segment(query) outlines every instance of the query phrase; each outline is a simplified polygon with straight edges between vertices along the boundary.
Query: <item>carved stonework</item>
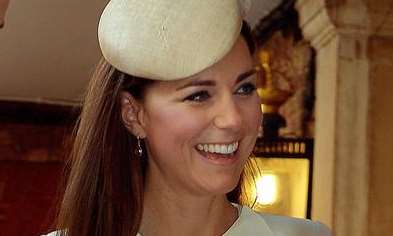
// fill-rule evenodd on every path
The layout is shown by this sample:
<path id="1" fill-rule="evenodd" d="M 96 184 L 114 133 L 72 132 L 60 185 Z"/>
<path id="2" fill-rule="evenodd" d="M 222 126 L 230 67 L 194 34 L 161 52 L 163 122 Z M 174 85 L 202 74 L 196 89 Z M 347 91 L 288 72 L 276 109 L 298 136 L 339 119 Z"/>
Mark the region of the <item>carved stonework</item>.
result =
<path id="1" fill-rule="evenodd" d="M 311 58 L 311 46 L 304 40 L 299 41 L 294 39 L 293 35 L 288 35 L 284 36 L 282 31 L 276 31 L 268 41 L 263 46 L 263 50 L 268 51 L 271 55 L 271 68 L 273 81 L 275 87 L 293 94 L 280 108 L 279 113 L 286 119 L 286 127 L 280 129 L 280 136 L 295 137 L 301 137 L 306 133 L 304 129 L 305 125 L 305 114 L 311 111 L 305 111 L 305 96 L 307 87 L 307 80 L 309 77 L 310 64 Z"/>

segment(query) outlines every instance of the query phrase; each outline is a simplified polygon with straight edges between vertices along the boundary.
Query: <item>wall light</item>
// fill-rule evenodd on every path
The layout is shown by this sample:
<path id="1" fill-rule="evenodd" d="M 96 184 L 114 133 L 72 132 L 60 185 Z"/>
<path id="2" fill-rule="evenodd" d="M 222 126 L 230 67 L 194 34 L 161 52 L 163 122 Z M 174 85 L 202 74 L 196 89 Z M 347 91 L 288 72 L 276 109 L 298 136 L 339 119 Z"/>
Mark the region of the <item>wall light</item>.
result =
<path id="1" fill-rule="evenodd" d="M 311 218 L 311 212 L 312 173 L 312 149 L 313 143 L 312 139 L 290 139 L 286 138 L 266 139 L 260 138 L 254 150 L 254 156 L 250 157 L 250 161 L 246 165 L 243 182 L 241 199 L 243 204 L 245 204 L 257 211 L 303 218 Z"/>
<path id="2" fill-rule="evenodd" d="M 256 186 L 255 184 L 256 190 L 256 200 L 258 204 L 265 205 L 272 205 L 277 201 L 277 197 L 278 185 L 277 176 L 273 174 L 262 174 L 260 178 L 256 180 Z"/>

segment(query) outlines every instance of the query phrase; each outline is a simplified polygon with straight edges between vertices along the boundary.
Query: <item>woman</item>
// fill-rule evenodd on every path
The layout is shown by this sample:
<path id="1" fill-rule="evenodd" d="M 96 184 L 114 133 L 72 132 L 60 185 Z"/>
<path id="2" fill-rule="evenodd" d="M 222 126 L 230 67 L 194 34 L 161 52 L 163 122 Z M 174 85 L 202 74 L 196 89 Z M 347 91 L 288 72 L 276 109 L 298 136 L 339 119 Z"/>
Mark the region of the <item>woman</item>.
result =
<path id="1" fill-rule="evenodd" d="M 58 226 L 62 230 L 48 235 L 88 236 L 93 235 L 224 235 L 228 236 L 245 235 L 330 235 L 324 226 L 310 221 L 258 214 L 247 207 L 239 205 L 239 185 L 244 166 L 255 144 L 261 118 L 260 101 L 255 91 L 257 82 L 251 56 L 254 49 L 248 27 L 242 22 L 241 9 L 236 0 L 214 1 L 190 0 L 186 1 L 160 0 L 153 1 L 111 0 L 101 16 L 98 35 L 101 49 L 105 59 L 101 60 L 89 85 L 77 131 L 72 156 L 72 168 L 60 212 Z"/>

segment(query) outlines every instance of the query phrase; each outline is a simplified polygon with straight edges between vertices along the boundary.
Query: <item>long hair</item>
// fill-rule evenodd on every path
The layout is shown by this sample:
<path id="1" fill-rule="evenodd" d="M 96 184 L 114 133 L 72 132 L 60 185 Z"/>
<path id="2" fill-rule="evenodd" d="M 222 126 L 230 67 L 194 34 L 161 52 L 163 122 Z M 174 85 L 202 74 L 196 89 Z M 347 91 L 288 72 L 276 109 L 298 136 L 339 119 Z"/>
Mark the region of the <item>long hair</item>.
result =
<path id="1" fill-rule="evenodd" d="M 136 148 L 136 139 L 125 127 L 122 122 L 120 94 L 123 90 L 130 92 L 136 100 L 142 100 L 146 89 L 153 81 L 146 79 L 134 77 L 121 72 L 116 69 L 103 59 L 101 59 L 91 80 L 88 87 L 80 117 L 77 123 L 74 135 L 74 143 L 69 162 L 70 171 L 68 175 L 67 184 L 60 207 L 57 222 L 57 227 L 61 232 L 61 236 L 106 236 L 110 235 L 123 236 L 137 235 L 141 222 L 143 207 L 144 175 L 148 156 L 139 157 L 133 152 Z M 251 53 L 255 50 L 249 26 L 244 22 L 241 33 L 246 40 Z M 240 182 L 238 187 L 228 194 L 228 200 L 239 203 L 240 190 Z"/>
<path id="2" fill-rule="evenodd" d="M 58 219 L 58 228 L 67 230 L 67 236 L 108 235 L 135 235 L 140 224 L 143 201 L 143 174 L 144 168 L 143 157 L 136 156 L 133 151 L 136 147 L 135 137 L 131 136 L 122 123 L 121 117 L 120 92 L 131 87 L 139 87 L 134 96 L 137 98 L 143 96 L 143 90 L 150 81 L 132 77 L 118 71 L 103 59 L 101 59 L 89 84 L 80 118 L 77 123 L 73 148 L 71 152 L 70 164 L 71 168 Z"/>

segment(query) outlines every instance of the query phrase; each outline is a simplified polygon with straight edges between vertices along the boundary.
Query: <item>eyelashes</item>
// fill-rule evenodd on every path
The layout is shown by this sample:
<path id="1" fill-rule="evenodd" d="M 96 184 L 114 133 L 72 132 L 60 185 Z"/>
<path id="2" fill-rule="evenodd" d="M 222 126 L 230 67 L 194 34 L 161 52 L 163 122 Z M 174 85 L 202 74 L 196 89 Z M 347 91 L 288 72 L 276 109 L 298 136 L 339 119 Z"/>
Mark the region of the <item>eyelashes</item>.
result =
<path id="1" fill-rule="evenodd" d="M 206 101 L 211 98 L 211 97 L 210 93 L 206 90 L 201 90 L 190 95 L 183 99 L 184 102 L 195 102 L 200 103 Z M 245 83 L 239 87 L 236 91 L 235 93 L 236 95 L 245 96 L 249 96 L 253 94 L 256 90 L 256 86 L 254 84 L 250 83 Z"/>
<path id="2" fill-rule="evenodd" d="M 250 83 L 246 83 L 244 84 L 238 89 L 237 93 L 241 95 L 249 95 L 253 93 L 256 89 L 256 86 L 254 84 Z"/>
<path id="3" fill-rule="evenodd" d="M 205 90 L 201 90 L 203 91 L 200 91 L 190 95 L 183 100 L 183 101 L 200 102 L 204 101 L 210 98 L 210 94 Z"/>

